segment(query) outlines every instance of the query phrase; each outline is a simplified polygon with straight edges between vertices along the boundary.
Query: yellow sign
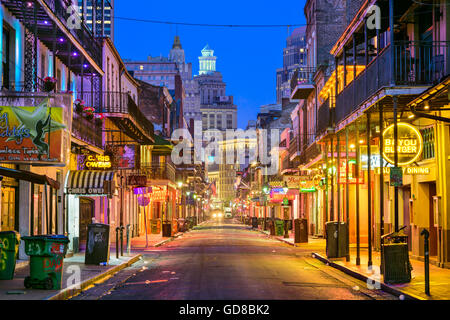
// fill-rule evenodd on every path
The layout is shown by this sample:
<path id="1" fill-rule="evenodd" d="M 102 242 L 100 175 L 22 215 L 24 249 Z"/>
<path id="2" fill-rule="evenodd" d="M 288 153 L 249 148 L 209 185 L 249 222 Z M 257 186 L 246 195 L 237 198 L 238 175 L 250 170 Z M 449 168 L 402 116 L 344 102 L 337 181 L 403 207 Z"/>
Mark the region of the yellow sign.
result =
<path id="1" fill-rule="evenodd" d="M 398 136 L 397 140 L 398 166 L 406 166 L 417 161 L 421 156 L 423 149 L 423 139 L 419 130 L 413 126 L 407 123 L 398 123 Z M 395 165 L 395 149 L 394 128 L 394 124 L 384 130 L 383 135 L 384 146 L 383 151 L 383 157 L 388 162 Z"/>
<path id="2" fill-rule="evenodd" d="M 404 175 L 429 175 L 431 171 L 429 167 L 403 167 L 402 170 Z M 383 169 L 383 173 L 385 174 L 389 174 L 391 168 L 389 167 L 384 167 Z M 380 168 L 376 168 L 375 171 L 376 175 L 380 173 Z"/>
<path id="3" fill-rule="evenodd" d="M 94 155 L 89 155 L 86 160 L 85 165 L 87 169 L 108 169 L 112 167 L 112 162 L 111 164 L 110 156 Z"/>

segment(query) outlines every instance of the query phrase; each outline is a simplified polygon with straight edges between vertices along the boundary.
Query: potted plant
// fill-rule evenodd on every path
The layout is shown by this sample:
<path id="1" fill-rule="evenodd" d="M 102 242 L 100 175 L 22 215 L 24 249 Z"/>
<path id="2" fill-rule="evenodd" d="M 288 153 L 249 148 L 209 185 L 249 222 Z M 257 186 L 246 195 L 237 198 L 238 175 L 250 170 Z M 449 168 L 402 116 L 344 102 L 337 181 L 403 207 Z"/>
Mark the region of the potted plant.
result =
<path id="1" fill-rule="evenodd" d="M 55 90 L 56 84 L 56 79 L 52 77 L 47 77 L 43 79 L 43 90 L 46 92 L 50 92 Z"/>
<path id="2" fill-rule="evenodd" d="M 80 99 L 77 99 L 74 104 L 75 104 L 75 111 L 80 114 L 84 111 L 84 101 Z"/>
<path id="3" fill-rule="evenodd" d="M 97 126 L 101 126 L 103 123 L 104 116 L 103 113 L 97 113 L 95 116 L 95 122 Z"/>
<path id="4" fill-rule="evenodd" d="M 86 119 L 90 120 L 94 119 L 94 108 L 90 107 L 84 107 L 84 110 L 83 110 L 85 114 Z"/>

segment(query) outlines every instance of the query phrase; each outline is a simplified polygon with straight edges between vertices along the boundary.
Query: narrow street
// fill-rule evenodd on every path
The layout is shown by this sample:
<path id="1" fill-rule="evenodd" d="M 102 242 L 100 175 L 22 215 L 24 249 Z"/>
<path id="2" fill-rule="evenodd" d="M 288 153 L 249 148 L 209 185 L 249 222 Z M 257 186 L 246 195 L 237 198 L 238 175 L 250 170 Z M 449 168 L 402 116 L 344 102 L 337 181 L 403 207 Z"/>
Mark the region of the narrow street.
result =
<path id="1" fill-rule="evenodd" d="M 144 259 L 104 282 L 95 286 L 76 297 L 72 300 L 92 300 L 96 299 L 109 300 L 119 299 L 144 300 L 279 300 L 374 300 L 389 300 L 397 298 L 385 293 L 366 289 L 366 284 L 349 277 L 311 257 L 311 253 L 299 248 L 295 248 L 254 231 L 234 220 L 208 222 L 179 238 L 161 247 L 142 251 Z"/>

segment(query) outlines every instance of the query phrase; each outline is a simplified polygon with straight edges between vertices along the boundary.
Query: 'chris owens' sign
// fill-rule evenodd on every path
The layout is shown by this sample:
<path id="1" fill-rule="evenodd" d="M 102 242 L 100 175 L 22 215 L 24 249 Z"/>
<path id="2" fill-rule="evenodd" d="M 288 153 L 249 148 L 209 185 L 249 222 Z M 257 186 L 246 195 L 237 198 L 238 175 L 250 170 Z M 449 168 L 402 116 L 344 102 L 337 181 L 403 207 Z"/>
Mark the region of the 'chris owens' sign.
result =
<path id="1" fill-rule="evenodd" d="M 398 136 L 397 140 L 398 164 L 400 166 L 406 166 L 417 161 L 421 156 L 423 149 L 423 139 L 419 130 L 413 126 L 407 123 L 398 123 Z M 395 164 L 395 149 L 394 128 L 394 124 L 384 130 L 383 135 L 383 140 L 384 144 L 383 151 L 383 156 L 386 161 L 392 164 Z"/>
<path id="2" fill-rule="evenodd" d="M 106 155 L 78 155 L 78 170 L 95 170 L 108 169 L 112 168 L 112 164 L 110 156 Z"/>

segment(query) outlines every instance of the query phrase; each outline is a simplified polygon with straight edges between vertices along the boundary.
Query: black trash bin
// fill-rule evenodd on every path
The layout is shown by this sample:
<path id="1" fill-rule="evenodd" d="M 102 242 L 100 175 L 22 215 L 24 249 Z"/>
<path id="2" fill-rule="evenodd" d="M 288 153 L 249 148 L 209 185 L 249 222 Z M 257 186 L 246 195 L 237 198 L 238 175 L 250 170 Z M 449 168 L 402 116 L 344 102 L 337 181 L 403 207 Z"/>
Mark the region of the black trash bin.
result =
<path id="1" fill-rule="evenodd" d="M 258 218 L 256 217 L 252 217 L 252 228 L 257 229 L 258 227 Z"/>
<path id="2" fill-rule="evenodd" d="M 295 219 L 294 223 L 295 225 L 294 231 L 295 233 L 295 243 L 308 243 L 308 224 L 307 219 Z"/>
<path id="3" fill-rule="evenodd" d="M 110 226 L 105 224 L 89 224 L 88 227 L 86 248 L 85 257 L 85 265 L 98 265 L 104 263 L 108 263 L 110 254 L 110 243 L 109 239 L 110 233 Z"/>
<path id="4" fill-rule="evenodd" d="M 395 232 L 382 236 L 382 246 L 383 262 L 382 266 L 383 270 L 384 282 L 390 284 L 396 284 L 409 283 L 411 280 L 411 273 L 412 267 L 409 260 L 408 243 L 408 236 L 402 233 L 403 228 L 398 231 L 400 232 Z"/>
<path id="5" fill-rule="evenodd" d="M 326 250 L 328 258 L 340 258 L 347 257 L 348 253 L 348 226 L 346 222 L 339 222 L 333 221 L 326 223 Z"/>
<path id="6" fill-rule="evenodd" d="M 186 230 L 186 220 L 183 218 L 179 218 L 178 221 L 178 232 L 185 232 Z"/>
<path id="7" fill-rule="evenodd" d="M 165 221 L 162 226 L 162 237 L 172 237 L 172 225 L 169 221 Z"/>

